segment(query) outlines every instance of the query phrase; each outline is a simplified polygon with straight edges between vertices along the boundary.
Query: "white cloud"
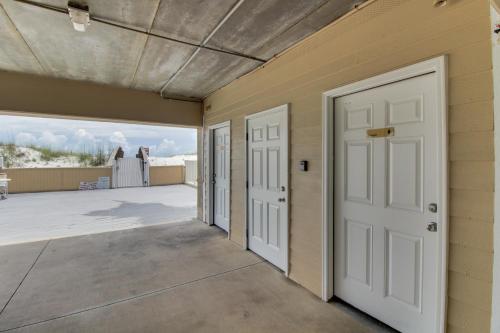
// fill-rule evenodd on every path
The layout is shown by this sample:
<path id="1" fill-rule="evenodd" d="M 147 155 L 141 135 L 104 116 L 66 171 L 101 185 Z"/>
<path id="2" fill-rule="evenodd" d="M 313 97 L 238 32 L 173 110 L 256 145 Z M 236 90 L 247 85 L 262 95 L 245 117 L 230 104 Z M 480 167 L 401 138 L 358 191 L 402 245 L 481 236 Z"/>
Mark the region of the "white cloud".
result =
<path id="1" fill-rule="evenodd" d="M 98 141 L 93 134 L 84 129 L 79 128 L 74 134 L 73 139 L 71 142 L 70 146 L 76 151 L 92 151 L 96 148 L 97 142 Z"/>
<path id="2" fill-rule="evenodd" d="M 168 150 L 173 149 L 177 146 L 176 145 L 174 140 L 163 139 L 163 140 L 159 146 L 157 147 L 161 150 Z"/>
<path id="3" fill-rule="evenodd" d="M 75 139 L 79 141 L 95 141 L 95 138 L 93 134 L 84 129 L 78 129 L 75 133 Z"/>
<path id="4" fill-rule="evenodd" d="M 163 139 L 161 143 L 157 146 L 156 145 L 152 147 L 154 151 L 153 153 L 156 155 L 163 155 L 167 156 L 173 154 L 179 150 L 174 140 L 164 139 Z"/>
<path id="5" fill-rule="evenodd" d="M 122 145 L 128 155 L 134 156 L 139 146 L 151 147 L 152 156 L 158 151 L 157 156 L 163 156 L 177 154 L 191 153 L 196 151 L 196 130 L 188 128 L 180 128 L 161 126 L 137 125 L 132 124 L 101 122 L 61 119 L 48 119 L 29 117 L 8 116 L 0 115 L 0 142 L 14 142 L 21 145 L 39 145 L 51 146 L 56 149 L 65 149 L 75 151 L 91 151 L 101 146 L 106 149 Z"/>
<path id="6" fill-rule="evenodd" d="M 21 132 L 17 134 L 15 138 L 15 144 L 19 146 L 27 146 L 31 145 L 36 144 L 37 140 L 35 136 L 33 134 L 25 132 Z"/>
<path id="7" fill-rule="evenodd" d="M 112 133 L 113 134 L 109 137 L 109 141 L 114 145 L 112 146 L 121 146 L 126 152 L 129 148 L 129 147 L 127 139 L 125 135 L 120 131 L 116 131 Z"/>
<path id="8" fill-rule="evenodd" d="M 58 149 L 63 148 L 64 144 L 66 143 L 68 139 L 65 135 L 56 135 L 54 134 L 50 131 L 44 131 L 40 137 L 38 139 L 38 145 L 46 147 L 56 148 Z"/>

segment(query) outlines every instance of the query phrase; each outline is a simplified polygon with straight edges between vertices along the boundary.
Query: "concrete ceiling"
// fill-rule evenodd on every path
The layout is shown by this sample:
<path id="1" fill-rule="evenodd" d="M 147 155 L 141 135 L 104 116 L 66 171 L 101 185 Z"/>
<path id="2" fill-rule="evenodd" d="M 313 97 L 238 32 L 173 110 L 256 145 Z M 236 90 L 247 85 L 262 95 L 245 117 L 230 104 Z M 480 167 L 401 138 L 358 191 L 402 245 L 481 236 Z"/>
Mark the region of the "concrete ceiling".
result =
<path id="1" fill-rule="evenodd" d="M 15 71 L 76 80 L 88 81 L 157 92 L 167 97 L 198 100 L 266 62 L 274 56 L 348 12 L 360 0 L 105 0 L 78 0 L 90 8 L 91 24 L 85 33 L 76 32 L 71 25 L 67 11 L 67 0 L 0 0 L 0 70 Z"/>

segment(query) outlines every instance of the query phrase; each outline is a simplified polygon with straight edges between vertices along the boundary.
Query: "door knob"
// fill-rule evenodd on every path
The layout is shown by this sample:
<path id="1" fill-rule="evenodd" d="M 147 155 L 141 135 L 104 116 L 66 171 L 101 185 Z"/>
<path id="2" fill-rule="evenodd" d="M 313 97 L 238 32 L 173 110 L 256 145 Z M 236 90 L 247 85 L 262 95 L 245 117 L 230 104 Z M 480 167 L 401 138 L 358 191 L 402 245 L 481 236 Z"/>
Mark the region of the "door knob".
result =
<path id="1" fill-rule="evenodd" d="M 279 198 L 278 201 L 280 202 L 284 202 L 287 200 L 284 198 Z"/>
<path id="2" fill-rule="evenodd" d="M 437 204 L 435 203 L 430 203 L 428 206 L 428 210 L 433 213 L 436 213 L 437 211 Z"/>

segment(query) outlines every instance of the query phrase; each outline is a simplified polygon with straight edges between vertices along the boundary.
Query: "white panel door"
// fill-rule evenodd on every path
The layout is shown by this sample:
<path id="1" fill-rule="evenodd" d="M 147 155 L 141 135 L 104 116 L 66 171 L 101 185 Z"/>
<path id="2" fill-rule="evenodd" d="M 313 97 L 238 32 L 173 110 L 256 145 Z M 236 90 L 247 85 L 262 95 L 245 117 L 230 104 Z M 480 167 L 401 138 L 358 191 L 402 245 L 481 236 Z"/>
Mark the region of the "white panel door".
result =
<path id="1" fill-rule="evenodd" d="M 288 261 L 288 166 L 288 124 L 287 120 L 288 114 L 287 106 L 283 106 L 264 113 L 252 116 L 247 122 L 247 170 L 248 184 L 247 207 L 248 229 L 248 248 L 261 256 L 282 270 L 287 271 Z"/>
<path id="2" fill-rule="evenodd" d="M 214 130 L 213 135 L 213 173 L 213 206 L 214 224 L 228 232 L 229 230 L 229 216 L 230 212 L 229 199 L 230 156 L 230 132 L 229 127 L 222 127 Z"/>
<path id="3" fill-rule="evenodd" d="M 143 160 L 138 158 L 119 158 L 116 162 L 115 169 L 116 167 L 117 186 L 118 188 L 129 187 L 140 187 L 144 186 L 143 181 Z"/>
<path id="4" fill-rule="evenodd" d="M 342 97 L 335 100 L 335 125 L 334 290 L 335 295 L 395 328 L 403 332 L 427 333 L 438 332 L 436 314 L 440 309 L 437 303 L 438 285 L 440 228 L 435 232 L 428 230 L 428 223 L 437 222 L 437 214 L 427 207 L 438 200 L 438 134 L 437 99 L 434 73 Z M 368 136 L 367 129 L 394 127 L 394 136 L 372 138 Z"/>

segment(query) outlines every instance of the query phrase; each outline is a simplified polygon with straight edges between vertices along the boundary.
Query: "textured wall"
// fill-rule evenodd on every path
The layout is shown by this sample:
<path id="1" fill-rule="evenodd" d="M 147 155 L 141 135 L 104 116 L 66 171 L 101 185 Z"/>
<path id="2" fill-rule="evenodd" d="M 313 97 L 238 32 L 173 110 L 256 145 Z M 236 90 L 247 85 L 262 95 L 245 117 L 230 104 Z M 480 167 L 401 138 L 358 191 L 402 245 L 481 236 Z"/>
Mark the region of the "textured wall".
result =
<path id="1" fill-rule="evenodd" d="M 494 256 L 493 291 L 492 295 L 493 303 L 492 311 L 493 315 L 492 322 L 492 332 L 500 332 L 500 222 L 500 217 L 495 215 L 494 236 L 494 248 L 496 252 Z M 494 92 L 495 128 L 500 128 L 500 44 L 498 41 L 498 35 L 492 33 L 493 61 Z M 500 6 L 492 6 L 491 12 L 492 14 L 492 24 L 496 24 L 500 23 Z M 497 178 L 495 189 L 496 194 L 495 199 L 495 211 L 499 213 L 500 203 L 500 183 Z M 495 137 L 495 155 L 500 157 L 500 132 L 496 130 Z M 500 161 L 496 159 L 496 165 L 495 169 L 496 171 L 500 170 Z M 498 4 L 500 4 L 500 0 L 496 0 Z"/>
<path id="2" fill-rule="evenodd" d="M 15 193 L 58 191 L 78 190 L 81 181 L 97 181 L 99 177 L 104 176 L 110 177 L 110 185 L 111 183 L 112 171 L 110 167 L 100 167 L 96 168 L 35 168 L 13 169 L 5 169 L 0 172 L 7 173 L 8 178 L 13 179 L 9 184 L 9 192 Z"/>
<path id="3" fill-rule="evenodd" d="M 449 54 L 449 131 L 450 219 L 448 311 L 448 332 L 490 332 L 493 240 L 494 155 L 493 150 L 493 108 L 492 65 L 489 16 L 490 4 L 489 0 L 450 0 L 447 7 L 434 8 L 431 0 L 375 0 L 323 29 L 262 68 L 235 81 L 204 100 L 206 125 L 232 120 L 231 153 L 232 190 L 231 213 L 231 236 L 234 241 L 243 244 L 245 231 L 244 200 L 245 185 L 244 116 L 286 103 L 291 103 L 291 194 L 290 277 L 319 296 L 321 291 L 322 257 L 321 247 L 322 129 L 322 92 L 350 83 L 443 54 Z M 303 159 L 310 160 L 310 170 L 307 174 L 297 171 L 297 162 Z"/>
<path id="4" fill-rule="evenodd" d="M 162 99 L 158 94 L 136 90 L 106 86 L 93 83 L 41 77 L 32 75 L 6 72 L 0 71 L 0 111 L 39 116 L 45 116 L 50 115 L 65 118 L 72 118 L 95 119 L 152 124 L 165 124 L 196 127 L 202 125 L 202 116 L 201 103 Z"/>
<path id="5" fill-rule="evenodd" d="M 44 192 L 51 191 L 57 191 L 78 190 L 81 181 L 97 181 L 100 176 L 109 176 L 111 184 L 112 171 L 111 167 L 98 167 L 96 168 L 35 168 L 13 169 L 4 169 L 0 172 L 7 174 L 12 180 L 9 184 L 9 192 L 14 193 Z M 184 183 L 184 166 L 154 166 L 150 168 L 151 186 L 163 185 L 180 184 Z"/>
<path id="6" fill-rule="evenodd" d="M 179 184 L 183 184 L 185 179 L 185 166 L 151 166 L 150 169 L 150 182 L 151 186 L 166 185 Z"/>

